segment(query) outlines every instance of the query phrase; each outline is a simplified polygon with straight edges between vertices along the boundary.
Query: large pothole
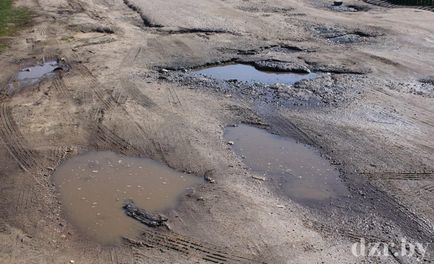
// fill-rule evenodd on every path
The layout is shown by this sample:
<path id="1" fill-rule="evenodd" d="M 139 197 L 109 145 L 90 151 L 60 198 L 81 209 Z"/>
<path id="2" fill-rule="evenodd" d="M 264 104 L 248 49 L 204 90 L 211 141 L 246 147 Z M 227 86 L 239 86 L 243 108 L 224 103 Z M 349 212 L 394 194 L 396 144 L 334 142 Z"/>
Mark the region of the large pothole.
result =
<path id="1" fill-rule="evenodd" d="M 263 71 L 259 70 L 253 66 L 244 64 L 228 64 L 230 65 L 215 66 L 198 70 L 193 73 L 196 75 L 200 75 L 219 80 L 228 81 L 234 80 L 243 82 L 254 83 L 254 82 L 268 84 L 275 84 L 279 83 L 286 84 L 293 84 L 299 81 L 307 79 L 311 79 L 315 78 L 316 74 L 312 73 L 277 72 L 267 71 Z"/>
<path id="2" fill-rule="evenodd" d="M 255 173 L 260 175 L 261 179 L 272 182 L 277 188 L 278 192 L 289 197 L 294 200 L 303 204 L 312 205 L 320 201 L 346 195 L 348 191 L 339 176 L 339 172 L 324 158 L 315 150 L 311 147 L 289 138 L 285 138 L 275 135 L 269 133 L 265 130 L 245 125 L 240 125 L 235 127 L 228 127 L 225 132 L 225 139 L 229 141 L 233 145 L 233 149 Z"/>
<path id="3" fill-rule="evenodd" d="M 66 216 L 84 235 L 102 244 L 115 244 L 123 237 L 137 236 L 144 226 L 137 221 L 127 216 L 123 209 L 124 204 L 133 201 L 134 205 L 151 213 L 156 214 L 175 207 L 180 196 L 189 188 L 201 182 L 201 178 L 186 174 L 177 172 L 157 162 L 148 159 L 134 158 L 116 154 L 112 152 L 90 152 L 71 159 L 58 168 L 54 176 L 54 181 L 60 196 Z"/>

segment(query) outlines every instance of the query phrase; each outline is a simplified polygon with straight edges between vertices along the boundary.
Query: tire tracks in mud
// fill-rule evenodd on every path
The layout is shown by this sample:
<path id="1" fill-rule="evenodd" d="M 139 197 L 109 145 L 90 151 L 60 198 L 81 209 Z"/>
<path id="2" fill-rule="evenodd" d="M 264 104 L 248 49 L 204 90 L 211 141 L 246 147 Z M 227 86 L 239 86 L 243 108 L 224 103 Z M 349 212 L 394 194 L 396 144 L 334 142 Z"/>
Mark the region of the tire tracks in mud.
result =
<path id="1" fill-rule="evenodd" d="M 316 146 L 315 141 L 306 133 L 292 122 L 286 118 L 280 115 L 274 115 L 270 117 L 265 118 L 270 124 L 272 131 L 276 133 L 281 136 L 295 139 L 304 143 L 312 146 Z"/>
<path id="2" fill-rule="evenodd" d="M 387 240 L 381 237 L 377 236 L 369 235 L 365 233 L 358 233 L 352 230 L 347 229 L 339 227 L 332 227 L 322 223 L 318 222 L 310 222 L 306 227 L 321 231 L 326 233 L 332 235 L 336 234 L 345 238 L 346 238 L 352 242 L 359 242 L 361 238 L 364 238 L 368 243 L 371 242 L 387 242 Z"/>
<path id="3" fill-rule="evenodd" d="M 163 250 L 167 250 L 178 253 L 185 257 L 196 257 L 210 263 L 266 263 L 242 255 L 242 254 L 235 253 L 230 250 L 219 247 L 208 243 L 204 243 L 172 232 L 168 233 L 147 230 L 142 233 L 139 241 L 124 238 L 125 242 L 139 249 L 144 248 L 151 248 Z M 143 257 L 147 257 L 146 252 L 143 252 Z"/>
<path id="4" fill-rule="evenodd" d="M 33 206 L 34 201 L 38 198 L 36 194 L 37 190 L 32 186 L 28 186 L 27 184 L 23 186 L 22 185 L 21 189 L 16 197 L 14 202 L 15 204 L 15 214 L 18 214 L 23 213 L 28 210 Z"/>
<path id="5" fill-rule="evenodd" d="M 100 141 L 104 147 L 104 149 L 110 149 L 114 147 L 122 154 L 124 155 L 128 155 L 139 156 L 143 154 L 143 152 L 137 148 L 133 146 L 128 142 L 107 127 L 101 124 L 97 124 L 96 127 L 95 135 L 96 139 Z M 102 146 L 98 146 L 99 148 Z"/>
<path id="6" fill-rule="evenodd" d="M 365 2 L 369 4 L 387 8 L 408 8 L 419 9 L 423 10 L 430 11 L 434 12 L 434 7 L 430 6 L 412 6 L 398 5 L 387 2 L 389 1 L 379 0 L 362 0 Z"/>
<path id="7" fill-rule="evenodd" d="M 370 179 L 377 180 L 399 180 L 420 181 L 434 181 L 434 172 L 361 172 L 361 174 L 367 176 L 369 180 Z"/>
<path id="8" fill-rule="evenodd" d="M 121 64 L 121 66 L 128 65 L 128 64 L 130 65 L 136 62 L 137 59 L 140 58 L 141 54 L 143 50 L 143 47 L 137 47 L 135 48 L 134 48 L 130 51 L 129 51 L 127 55 L 124 59 Z"/>
<path id="9" fill-rule="evenodd" d="M 17 125 L 13 119 L 11 109 L 6 102 L 0 102 L 0 136 L 5 146 L 10 154 L 18 164 L 24 171 L 28 172 L 35 168 L 42 168 L 38 161 L 38 154 L 33 150 L 29 146 L 27 142 L 24 137 L 19 130 Z"/>
<path id="10" fill-rule="evenodd" d="M 150 141 L 154 147 L 154 150 L 160 153 L 160 157 L 164 161 L 164 155 L 161 147 L 153 140 L 151 138 L 144 128 L 135 120 L 130 115 L 123 105 L 116 100 L 112 94 L 107 93 L 97 79 L 88 68 L 80 63 L 74 63 L 72 60 L 68 59 L 72 68 L 70 75 L 78 74 L 95 95 L 101 106 L 95 110 L 95 113 L 92 118 L 92 122 L 91 126 L 93 131 L 93 137 L 97 139 L 97 143 L 93 145 L 98 149 L 113 149 L 114 146 L 120 153 L 125 155 L 140 156 L 147 155 L 146 151 L 137 146 L 133 145 L 118 135 L 112 130 L 102 124 L 104 117 L 104 113 L 117 107 L 121 111 L 129 118 L 137 128 L 143 138 Z M 151 108 L 157 105 L 145 95 L 134 85 L 129 81 L 124 78 L 121 82 L 122 88 L 128 92 L 132 92 L 133 100 L 146 108 Z M 79 62 L 78 58 L 72 58 L 74 60 Z"/>
<path id="11" fill-rule="evenodd" d="M 434 184 L 430 184 L 423 186 L 422 189 L 429 192 L 434 193 Z"/>
<path id="12" fill-rule="evenodd" d="M 93 137 L 97 139 L 97 142 L 94 146 L 98 149 L 103 149 L 107 150 L 115 148 L 121 153 L 125 155 L 140 156 L 149 156 L 151 157 L 156 155 L 164 162 L 168 165 L 170 165 L 165 157 L 164 150 L 161 144 L 152 138 L 143 126 L 136 121 L 129 113 L 125 107 L 114 98 L 112 94 L 105 92 L 102 86 L 88 68 L 84 65 L 71 62 L 72 68 L 70 75 L 73 75 L 74 73 L 79 74 L 80 78 L 90 87 L 95 94 L 97 99 L 103 105 L 95 110 L 95 115 L 93 115 L 91 126 L 93 130 Z M 149 140 L 151 144 L 152 150 L 146 151 L 139 146 L 135 146 L 115 133 L 113 130 L 102 124 L 104 117 L 104 113 L 115 108 L 116 106 L 136 127 L 144 140 Z M 149 109 L 157 107 L 157 106 L 150 98 L 145 95 L 131 82 L 122 78 L 121 83 L 122 88 L 128 92 L 132 92 L 132 99 L 144 107 Z"/>
<path id="13" fill-rule="evenodd" d="M 72 97 L 64 81 L 63 77 L 59 76 L 57 76 L 53 79 L 52 84 L 53 88 L 61 95 L 66 98 Z"/>
<path id="14" fill-rule="evenodd" d="M 124 112 L 127 112 L 121 104 L 122 100 L 119 99 L 122 95 L 117 99 L 113 97 L 113 93 L 111 94 L 105 91 L 102 85 L 86 66 L 78 63 L 73 63 L 72 69 L 70 73 L 71 75 L 78 74 L 87 87 L 91 88 L 98 102 L 100 102 L 101 106 L 97 108 L 91 118 L 91 126 L 93 136 L 97 141 L 94 146 L 98 149 L 111 149 L 114 147 L 121 153 L 125 155 L 141 156 L 144 152 L 135 146 L 134 146 L 106 126 L 101 123 L 104 117 L 104 113 L 118 107 Z M 56 81 L 55 87 L 61 91 L 67 91 L 68 89 L 65 83 L 60 79 Z M 60 92 L 71 98 L 70 93 Z"/>
<path id="15" fill-rule="evenodd" d="M 172 89 L 174 88 L 169 86 L 167 87 L 168 95 L 168 100 L 169 104 L 173 107 L 182 106 L 182 103 L 175 89 Z"/>
<path id="16" fill-rule="evenodd" d="M 383 191 L 380 190 L 369 182 L 362 185 L 363 190 L 368 194 L 372 195 L 375 199 L 379 201 L 375 206 L 381 212 L 387 213 L 388 212 L 393 212 L 393 214 L 388 214 L 387 217 L 396 223 L 408 236 L 417 238 L 423 240 L 424 242 L 428 242 L 432 243 L 434 235 L 434 229 L 432 225 L 428 222 L 421 218 L 419 216 L 404 205 Z"/>
<path id="17" fill-rule="evenodd" d="M 156 108 L 157 106 L 149 97 L 142 93 L 136 85 L 132 82 L 126 79 L 122 79 L 121 81 L 121 85 L 124 90 L 130 95 L 131 95 L 131 99 L 143 107 L 148 109 L 152 108 Z"/>
<path id="18" fill-rule="evenodd" d="M 99 100 L 103 105 L 104 110 L 109 110 L 113 108 L 117 105 L 116 101 L 109 94 L 105 92 L 102 86 L 93 75 L 89 69 L 83 65 L 81 64 L 76 64 L 74 67 L 80 75 L 80 76 L 85 83 L 87 83 L 94 93 Z"/>

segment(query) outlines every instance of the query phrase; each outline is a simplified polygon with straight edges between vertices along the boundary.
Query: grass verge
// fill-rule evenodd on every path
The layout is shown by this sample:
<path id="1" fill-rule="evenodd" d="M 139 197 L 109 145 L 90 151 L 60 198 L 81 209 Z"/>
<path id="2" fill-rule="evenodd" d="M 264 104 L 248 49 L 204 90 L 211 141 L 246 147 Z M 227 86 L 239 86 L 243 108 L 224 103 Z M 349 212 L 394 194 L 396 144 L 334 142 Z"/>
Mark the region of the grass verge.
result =
<path id="1" fill-rule="evenodd" d="M 7 45 L 2 42 L 1 38 L 14 35 L 18 30 L 28 24 L 31 18 L 31 14 L 29 10 L 25 8 L 19 7 L 13 7 L 13 0 L 0 0 L 0 52 L 7 48 Z"/>

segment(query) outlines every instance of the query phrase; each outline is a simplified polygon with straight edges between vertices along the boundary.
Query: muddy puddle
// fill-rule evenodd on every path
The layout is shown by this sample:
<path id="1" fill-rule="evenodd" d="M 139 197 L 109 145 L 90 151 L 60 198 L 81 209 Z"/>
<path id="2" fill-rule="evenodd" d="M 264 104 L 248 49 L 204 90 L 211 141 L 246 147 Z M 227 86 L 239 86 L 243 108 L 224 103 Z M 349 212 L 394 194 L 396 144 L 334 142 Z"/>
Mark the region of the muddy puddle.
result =
<path id="1" fill-rule="evenodd" d="M 255 83 L 253 82 L 268 84 L 274 84 L 278 83 L 285 84 L 293 84 L 299 81 L 306 79 L 311 79 L 315 78 L 316 74 L 312 73 L 307 74 L 301 73 L 279 72 L 261 71 L 257 69 L 253 66 L 244 64 L 230 64 L 232 65 L 227 65 L 211 67 L 195 71 L 193 75 L 197 75 L 226 81 L 235 80 L 244 82 Z"/>
<path id="2" fill-rule="evenodd" d="M 225 128 L 225 139 L 234 143 L 232 147 L 236 154 L 243 158 L 246 165 L 261 177 L 277 186 L 278 192 L 283 194 L 300 203 L 310 205 L 314 205 L 318 202 L 347 194 L 346 188 L 339 178 L 339 172 L 312 147 L 299 143 L 292 139 L 278 136 L 269 133 L 265 130 L 245 125 Z"/>
<path id="3" fill-rule="evenodd" d="M 56 60 L 50 60 L 30 67 L 28 67 L 20 70 L 9 84 L 7 93 L 10 95 L 18 92 L 27 87 L 37 84 L 44 79 L 54 76 L 56 70 L 62 69 L 62 65 Z"/>
<path id="4" fill-rule="evenodd" d="M 122 237 L 133 237 L 139 234 L 144 226 L 135 220 L 126 216 L 122 208 L 126 200 L 131 200 L 139 207 L 153 213 L 159 213 L 175 207 L 180 196 L 185 193 L 187 189 L 201 182 L 201 178 L 177 172 L 157 162 L 148 159 L 134 158 L 119 155 L 112 152 L 91 152 L 68 160 L 55 171 L 54 181 L 62 202 L 64 211 L 69 221 L 90 238 L 102 244 L 117 244 Z"/>

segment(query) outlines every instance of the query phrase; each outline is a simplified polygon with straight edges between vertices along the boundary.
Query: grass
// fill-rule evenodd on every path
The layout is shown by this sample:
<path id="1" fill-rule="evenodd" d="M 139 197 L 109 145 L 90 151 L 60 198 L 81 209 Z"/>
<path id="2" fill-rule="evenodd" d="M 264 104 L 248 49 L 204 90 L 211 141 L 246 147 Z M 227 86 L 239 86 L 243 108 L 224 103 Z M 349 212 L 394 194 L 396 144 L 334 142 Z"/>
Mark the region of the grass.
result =
<path id="1" fill-rule="evenodd" d="M 10 36 L 14 35 L 19 29 L 25 26 L 29 22 L 31 18 L 31 14 L 29 10 L 25 8 L 19 7 L 13 7 L 13 0 L 0 0 L 0 38 Z M 7 48 L 7 44 L 1 43 L 1 38 L 0 40 L 0 52 Z"/>
<path id="2" fill-rule="evenodd" d="M 0 53 L 6 49 L 7 48 L 9 47 L 5 44 L 0 43 Z"/>

